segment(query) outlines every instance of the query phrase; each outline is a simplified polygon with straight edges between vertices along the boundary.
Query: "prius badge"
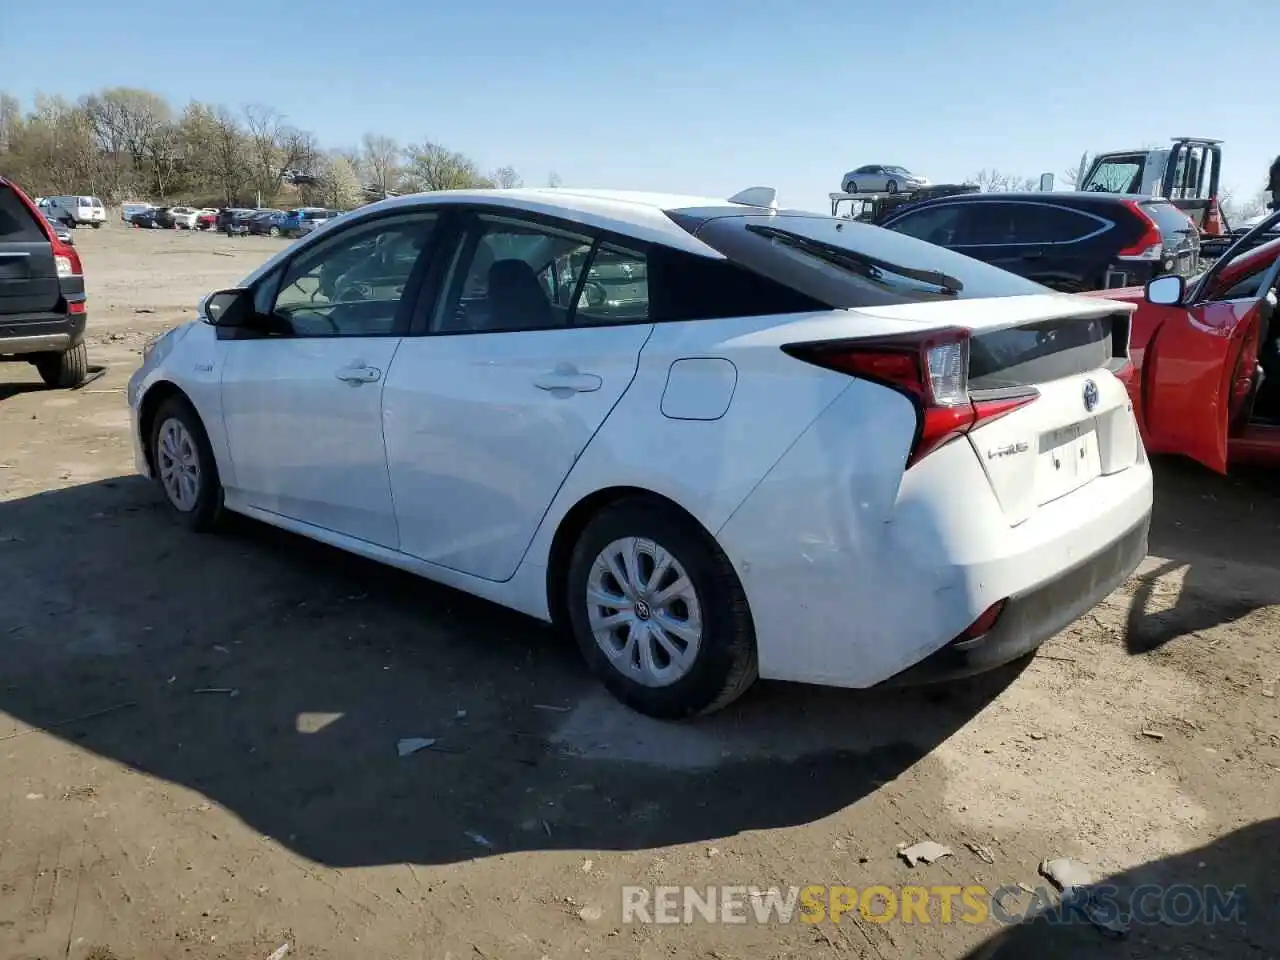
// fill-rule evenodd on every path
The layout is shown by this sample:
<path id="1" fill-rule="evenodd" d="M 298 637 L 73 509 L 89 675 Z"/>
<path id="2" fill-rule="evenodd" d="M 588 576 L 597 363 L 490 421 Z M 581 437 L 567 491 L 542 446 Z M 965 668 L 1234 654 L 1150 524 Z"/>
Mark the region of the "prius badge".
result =
<path id="1" fill-rule="evenodd" d="M 1096 383 L 1092 379 L 1088 379 L 1084 382 L 1083 389 L 1083 401 L 1086 412 L 1092 412 L 1097 406 L 1099 402 L 1099 391 Z"/>
<path id="2" fill-rule="evenodd" d="M 1003 446 L 990 449 L 987 453 L 987 458 L 991 460 L 1002 458 L 1025 452 L 1029 449 L 1029 444 L 1023 440 Z"/>

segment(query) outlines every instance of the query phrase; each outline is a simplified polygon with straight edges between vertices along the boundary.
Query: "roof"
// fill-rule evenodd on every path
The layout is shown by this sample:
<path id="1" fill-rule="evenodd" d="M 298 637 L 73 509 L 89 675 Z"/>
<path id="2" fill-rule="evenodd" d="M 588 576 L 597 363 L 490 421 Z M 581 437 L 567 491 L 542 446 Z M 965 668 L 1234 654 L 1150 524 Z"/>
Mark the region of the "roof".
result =
<path id="1" fill-rule="evenodd" d="M 589 226 L 718 258 L 718 254 L 671 220 L 667 212 L 697 210 L 704 213 L 713 209 L 729 214 L 749 212 L 750 207 L 730 203 L 727 199 L 652 192 L 566 188 L 518 188 L 512 189 L 456 190 L 413 194 L 387 199 L 359 209 L 361 214 L 438 203 L 471 203 L 492 205 L 554 216 L 565 216 Z"/>
<path id="2" fill-rule="evenodd" d="M 1149 202 L 1161 201 L 1163 198 L 1140 194 L 1126 193 L 1113 193 L 1098 191 L 1026 191 L 1024 192 L 998 192 L 964 193 L 928 198 L 912 202 L 911 207 L 952 202 L 991 202 L 1007 200 L 1049 202 L 1080 201 L 1098 203 Z"/>

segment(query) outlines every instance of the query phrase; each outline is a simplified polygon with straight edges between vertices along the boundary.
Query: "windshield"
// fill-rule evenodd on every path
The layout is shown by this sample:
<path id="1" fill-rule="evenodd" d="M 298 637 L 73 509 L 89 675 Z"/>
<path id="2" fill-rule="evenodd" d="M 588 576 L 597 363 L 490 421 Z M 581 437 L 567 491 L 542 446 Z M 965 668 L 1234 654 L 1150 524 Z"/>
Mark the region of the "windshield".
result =
<path id="1" fill-rule="evenodd" d="M 1145 155 L 1137 154 L 1104 158 L 1097 162 L 1084 183 L 1078 188 L 1083 191 L 1117 193 L 1141 193 L 1142 176 L 1145 165 Z"/>
<path id="2" fill-rule="evenodd" d="M 884 168 L 887 173 L 896 174 L 907 176 L 911 176 L 910 171 L 900 166 L 887 166 Z"/>
<path id="3" fill-rule="evenodd" d="M 852 308 L 942 300 L 1047 294 L 1047 288 L 1001 269 L 932 244 L 882 228 L 838 218 L 799 214 L 781 214 L 772 216 L 726 216 L 707 221 L 696 230 L 696 236 L 737 264 L 830 306 Z"/>

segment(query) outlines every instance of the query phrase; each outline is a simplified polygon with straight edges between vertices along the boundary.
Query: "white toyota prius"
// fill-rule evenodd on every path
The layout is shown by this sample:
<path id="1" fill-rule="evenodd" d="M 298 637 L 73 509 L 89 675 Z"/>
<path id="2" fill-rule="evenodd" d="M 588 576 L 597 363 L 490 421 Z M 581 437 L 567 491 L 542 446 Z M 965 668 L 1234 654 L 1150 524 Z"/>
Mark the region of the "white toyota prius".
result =
<path id="1" fill-rule="evenodd" d="M 759 677 L 859 688 L 960 677 L 1026 656 L 1123 582 L 1145 555 L 1153 482 L 1127 393 L 1129 306 L 1062 295 L 976 260 L 877 227 L 778 207 L 769 188 L 752 188 L 730 199 L 559 189 L 444 192 L 393 198 L 340 217 L 275 256 L 236 287 L 206 296 L 197 319 L 151 342 L 128 388 L 139 465 L 190 527 L 207 530 L 231 510 L 470 592 L 570 629 L 594 673 L 624 702 L 646 714 L 674 719 L 722 708 Z"/>

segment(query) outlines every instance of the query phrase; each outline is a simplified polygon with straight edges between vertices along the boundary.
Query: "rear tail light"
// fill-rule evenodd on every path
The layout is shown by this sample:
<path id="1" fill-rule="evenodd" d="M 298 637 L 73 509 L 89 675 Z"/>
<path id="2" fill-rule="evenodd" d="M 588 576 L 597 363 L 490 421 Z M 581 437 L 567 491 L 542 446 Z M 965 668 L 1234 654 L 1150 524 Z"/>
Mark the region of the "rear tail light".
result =
<path id="1" fill-rule="evenodd" d="M 57 274 L 59 278 L 65 278 L 83 275 L 83 270 L 81 260 L 73 247 L 64 243 L 54 235 L 52 242 Z"/>
<path id="2" fill-rule="evenodd" d="M 951 642 L 955 644 L 961 644 L 981 638 L 991 631 L 997 622 L 1006 604 L 1006 600 L 1002 599 L 998 601 L 986 610 L 964 631 Z"/>
<path id="3" fill-rule="evenodd" d="M 947 328 L 922 334 L 908 334 L 863 339 L 786 345 L 783 349 L 791 356 L 809 363 L 886 386 L 906 396 L 917 409 L 917 430 L 906 467 L 912 466 L 933 451 L 979 426 L 1028 404 L 1039 395 L 1034 389 L 997 399 L 975 401 L 969 397 L 968 384 L 969 331 L 961 328 Z"/>
<path id="4" fill-rule="evenodd" d="M 1163 236 L 1156 221 L 1144 210 L 1139 201 L 1125 201 L 1125 206 L 1144 223 L 1144 232 L 1136 243 L 1119 251 L 1117 255 L 1120 260 L 1159 261 L 1164 257 L 1164 247 Z"/>

